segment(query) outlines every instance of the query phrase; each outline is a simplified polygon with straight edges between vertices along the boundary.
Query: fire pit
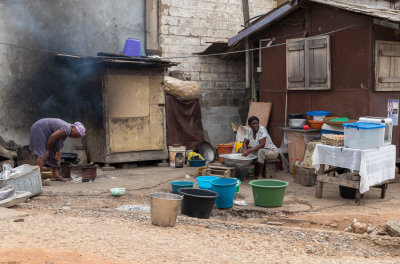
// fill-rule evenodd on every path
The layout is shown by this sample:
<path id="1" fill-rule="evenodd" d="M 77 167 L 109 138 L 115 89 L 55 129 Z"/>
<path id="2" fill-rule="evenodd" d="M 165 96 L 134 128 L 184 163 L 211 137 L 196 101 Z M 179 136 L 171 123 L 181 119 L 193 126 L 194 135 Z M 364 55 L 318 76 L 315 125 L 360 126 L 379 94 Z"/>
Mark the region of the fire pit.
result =
<path id="1" fill-rule="evenodd" d="M 78 159 L 78 155 L 74 153 L 61 153 L 61 164 L 60 173 L 63 178 L 71 178 L 71 172 L 72 166 L 79 163 L 81 161 Z"/>

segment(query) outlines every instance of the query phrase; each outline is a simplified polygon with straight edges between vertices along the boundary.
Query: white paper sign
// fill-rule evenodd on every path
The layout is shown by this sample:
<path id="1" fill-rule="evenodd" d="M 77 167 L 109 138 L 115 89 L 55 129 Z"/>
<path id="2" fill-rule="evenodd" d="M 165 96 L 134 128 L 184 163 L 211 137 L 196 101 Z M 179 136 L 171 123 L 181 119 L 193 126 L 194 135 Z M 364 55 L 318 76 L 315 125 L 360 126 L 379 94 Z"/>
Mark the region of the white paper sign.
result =
<path id="1" fill-rule="evenodd" d="M 388 102 L 387 117 L 392 119 L 393 121 L 393 126 L 397 126 L 398 124 L 399 106 L 399 99 L 389 99 Z"/>

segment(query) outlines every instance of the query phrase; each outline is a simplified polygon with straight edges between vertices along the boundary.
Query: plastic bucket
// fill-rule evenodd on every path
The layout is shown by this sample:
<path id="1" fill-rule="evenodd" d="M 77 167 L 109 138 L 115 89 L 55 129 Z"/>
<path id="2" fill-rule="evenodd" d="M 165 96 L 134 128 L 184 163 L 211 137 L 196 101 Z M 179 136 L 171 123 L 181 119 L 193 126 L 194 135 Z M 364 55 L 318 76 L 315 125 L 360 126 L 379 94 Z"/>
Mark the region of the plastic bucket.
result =
<path id="1" fill-rule="evenodd" d="M 183 195 L 183 199 L 181 207 L 181 213 L 188 216 L 193 217 L 207 219 L 210 217 L 215 201 L 218 196 L 218 194 L 212 191 L 200 189 L 188 188 L 182 188 L 178 190 L 179 194 Z"/>
<path id="2" fill-rule="evenodd" d="M 169 162 L 171 167 L 175 167 L 175 157 L 178 152 L 182 153 L 185 158 L 186 147 L 184 146 L 177 147 L 169 146 L 168 151 L 169 149 Z"/>
<path id="3" fill-rule="evenodd" d="M 136 39 L 134 39 L 128 38 L 125 43 L 124 50 L 123 49 L 123 54 L 129 56 L 140 57 L 140 41 Z"/>
<path id="4" fill-rule="evenodd" d="M 190 167 L 201 167 L 205 165 L 206 164 L 206 160 L 190 160 L 189 163 Z"/>
<path id="5" fill-rule="evenodd" d="M 219 155 L 218 159 L 220 163 L 223 163 L 223 159 L 219 156 L 225 154 L 231 154 L 233 149 L 233 145 L 228 145 L 220 144 L 222 145 L 217 145 L 218 153 L 218 157 Z"/>
<path id="6" fill-rule="evenodd" d="M 194 184 L 194 182 L 190 181 L 174 181 L 170 182 L 170 183 L 172 187 L 172 192 L 174 193 L 178 193 L 178 189 L 183 188 L 192 188 Z"/>
<path id="7" fill-rule="evenodd" d="M 253 196 L 255 205 L 263 207 L 278 207 L 282 205 L 283 200 L 286 188 L 288 186 L 288 182 L 277 180 L 254 180 L 249 183 L 252 187 Z"/>
<path id="8" fill-rule="evenodd" d="M 219 208 L 229 208 L 233 206 L 234 197 L 236 189 L 237 181 L 236 179 L 228 178 L 222 178 L 220 179 L 216 179 L 211 182 L 213 189 L 214 192 L 218 193 L 218 196 L 216 200 L 216 206 Z"/>
<path id="9" fill-rule="evenodd" d="M 211 183 L 211 181 L 218 179 L 220 179 L 220 177 L 218 176 L 198 176 L 200 177 L 196 177 L 196 180 L 198 185 L 200 189 L 213 190 Z"/>
<path id="10" fill-rule="evenodd" d="M 235 193 L 238 193 L 239 192 L 239 188 L 241 184 L 241 181 L 239 179 L 235 178 L 234 178 L 237 182 L 235 190 Z"/>
<path id="11" fill-rule="evenodd" d="M 243 146 L 243 142 L 235 142 L 234 147 L 234 148 L 235 153 L 239 153 L 238 152 Z"/>
<path id="12" fill-rule="evenodd" d="M 167 193 L 151 193 L 150 196 L 151 218 L 152 224 L 160 226 L 175 226 L 177 216 L 179 208 L 181 203 L 182 197 L 179 195 Z"/>

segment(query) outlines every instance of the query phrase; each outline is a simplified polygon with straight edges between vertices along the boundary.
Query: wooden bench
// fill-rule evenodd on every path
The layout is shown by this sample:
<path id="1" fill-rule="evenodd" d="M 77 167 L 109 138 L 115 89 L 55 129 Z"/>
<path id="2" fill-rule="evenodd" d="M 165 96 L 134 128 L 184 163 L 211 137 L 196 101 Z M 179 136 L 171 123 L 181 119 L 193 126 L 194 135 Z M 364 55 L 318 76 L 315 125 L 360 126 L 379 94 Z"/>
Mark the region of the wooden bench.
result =
<path id="1" fill-rule="evenodd" d="M 279 159 L 271 159 L 269 160 L 265 160 L 264 169 L 266 178 L 274 178 L 276 175 L 276 166 L 279 161 Z"/>

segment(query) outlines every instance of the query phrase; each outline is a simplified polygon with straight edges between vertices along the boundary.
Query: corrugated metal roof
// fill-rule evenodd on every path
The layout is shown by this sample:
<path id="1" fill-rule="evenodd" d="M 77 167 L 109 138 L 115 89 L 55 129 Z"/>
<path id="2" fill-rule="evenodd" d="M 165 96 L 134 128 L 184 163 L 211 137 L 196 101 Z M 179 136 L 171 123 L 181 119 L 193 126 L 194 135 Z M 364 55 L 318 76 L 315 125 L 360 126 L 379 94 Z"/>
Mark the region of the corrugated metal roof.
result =
<path id="1" fill-rule="evenodd" d="M 295 1 L 288 2 L 271 11 L 251 25 L 245 29 L 241 31 L 235 36 L 228 40 L 228 46 L 232 46 L 252 34 L 258 32 L 277 20 L 286 16 L 291 13 L 298 8 L 298 0 L 293 0 Z"/>
<path id="2" fill-rule="evenodd" d="M 244 55 L 244 53 L 240 52 L 235 52 L 243 49 L 245 48 L 241 45 L 236 45 L 232 47 L 228 47 L 228 43 L 226 42 L 215 42 L 208 46 L 207 49 L 199 53 L 192 53 L 195 55 L 216 55 L 220 54 L 219 57 L 223 59 L 241 59 Z"/>
<path id="3" fill-rule="evenodd" d="M 298 6 L 304 2 L 313 2 L 330 6 L 353 12 L 387 20 L 398 23 L 400 20 L 400 10 L 385 8 L 375 3 L 380 1 L 378 0 L 372 2 L 365 1 L 365 4 L 357 3 L 353 3 L 349 1 L 345 0 L 293 0 L 282 5 L 268 13 L 253 24 L 245 29 L 241 31 L 235 36 L 228 40 L 228 45 L 231 46 L 249 36 L 262 30 L 284 17 L 290 14 L 300 7 Z"/>
<path id="4" fill-rule="evenodd" d="M 123 64 L 127 64 L 132 66 L 143 67 L 160 67 L 164 68 L 178 65 L 177 64 L 163 59 L 147 57 L 132 57 L 123 55 L 106 53 L 98 53 L 97 56 L 87 56 L 83 57 L 79 56 L 73 56 L 65 54 L 58 54 L 56 57 L 66 62 L 70 63 L 85 66 L 83 65 L 88 65 L 104 63 Z"/>
<path id="5" fill-rule="evenodd" d="M 193 53 L 196 55 L 205 55 L 219 53 L 224 52 L 228 47 L 228 43 L 226 42 L 212 42 L 211 45 L 206 48 L 207 49 L 203 51 L 198 53 Z"/>
<path id="6" fill-rule="evenodd" d="M 356 4 L 349 1 L 339 0 L 307 0 L 309 1 L 327 5 L 347 10 L 352 12 L 359 13 L 375 17 L 389 20 L 395 22 L 400 22 L 400 10 L 398 10 L 387 8 L 380 7 L 379 5 L 375 4 L 371 1 L 365 1 L 365 4 Z M 378 0 L 373 2 L 379 2 Z"/>

